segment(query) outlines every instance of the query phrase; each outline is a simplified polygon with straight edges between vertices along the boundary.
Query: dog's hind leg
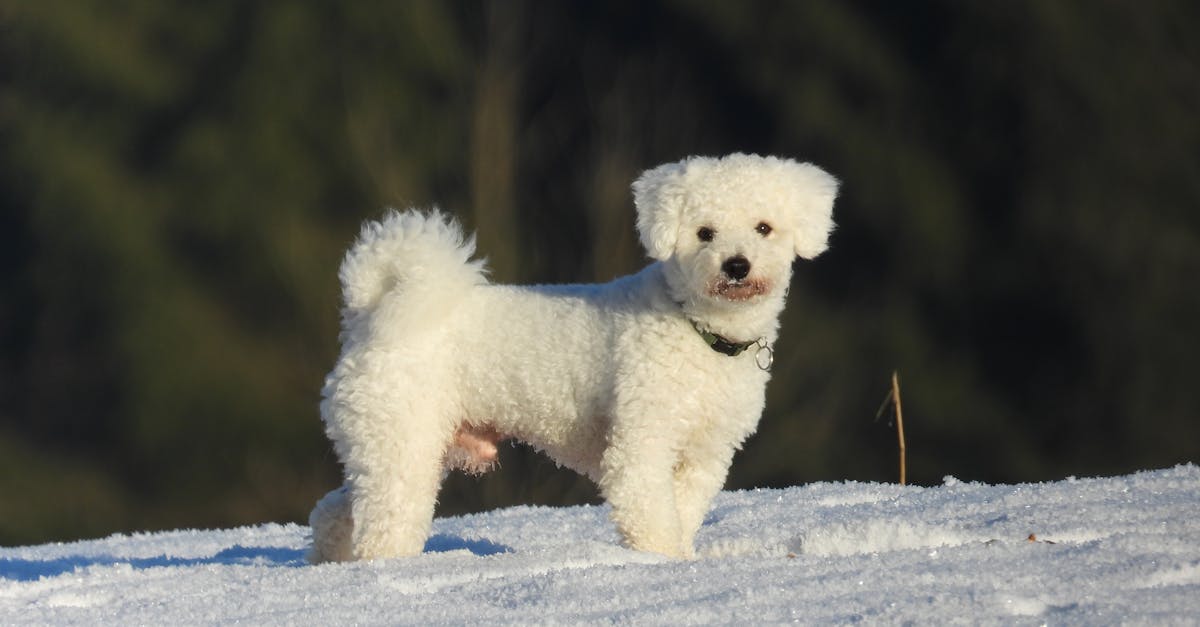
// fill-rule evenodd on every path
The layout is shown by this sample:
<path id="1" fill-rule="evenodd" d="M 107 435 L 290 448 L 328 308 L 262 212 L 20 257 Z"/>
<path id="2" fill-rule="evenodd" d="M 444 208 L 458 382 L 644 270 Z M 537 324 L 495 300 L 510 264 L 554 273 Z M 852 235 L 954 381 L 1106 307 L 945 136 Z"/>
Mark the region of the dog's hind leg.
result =
<path id="1" fill-rule="evenodd" d="M 315 506 L 309 517 L 309 523 L 312 530 L 313 543 L 306 557 L 310 563 L 339 562 L 353 560 L 353 553 L 351 545 L 351 536 L 353 525 L 349 496 L 346 486 L 342 486 L 325 495 Z"/>
<path id="2" fill-rule="evenodd" d="M 455 410 L 443 383 L 440 364 L 430 361 L 423 352 L 363 351 L 345 355 L 327 386 L 322 412 L 327 432 L 344 467 L 345 483 L 353 522 L 350 541 L 352 559 L 371 559 L 415 555 L 421 553 L 429 531 L 442 471 L 443 457 L 453 435 L 455 421 L 447 417 Z"/>
<path id="3" fill-rule="evenodd" d="M 430 528 L 445 452 L 462 417 L 456 407 L 451 361 L 458 356 L 446 344 L 456 316 L 475 288 L 485 284 L 481 262 L 470 261 L 474 246 L 455 221 L 435 212 L 429 214 L 408 211 L 390 213 L 380 222 L 368 223 L 339 268 L 344 300 L 341 338 L 343 351 L 323 390 L 322 419 L 344 469 L 351 519 L 350 550 L 353 559 L 387 558 L 421 553 Z"/>
<path id="4" fill-rule="evenodd" d="M 415 555 L 421 553 L 430 530 L 437 495 L 442 477 L 442 460 L 449 438 L 431 419 L 407 424 L 395 424 L 360 444 L 359 458 L 345 466 L 354 522 L 351 542 L 355 559 L 372 559 Z M 424 410 L 433 410 L 425 402 Z"/>

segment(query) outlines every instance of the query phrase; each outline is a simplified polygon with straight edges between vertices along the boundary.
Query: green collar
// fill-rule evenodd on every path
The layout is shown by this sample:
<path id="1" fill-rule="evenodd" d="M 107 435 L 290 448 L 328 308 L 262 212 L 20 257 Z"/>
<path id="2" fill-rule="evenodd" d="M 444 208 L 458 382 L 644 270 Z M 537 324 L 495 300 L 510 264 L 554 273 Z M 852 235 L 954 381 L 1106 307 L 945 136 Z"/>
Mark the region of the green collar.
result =
<path id="1" fill-rule="evenodd" d="M 696 322 L 689 319 L 693 327 L 708 346 L 715 351 L 733 357 L 737 356 L 752 346 L 759 344 L 759 340 L 753 340 L 745 342 L 733 342 L 721 336 L 705 330 L 700 327 Z"/>

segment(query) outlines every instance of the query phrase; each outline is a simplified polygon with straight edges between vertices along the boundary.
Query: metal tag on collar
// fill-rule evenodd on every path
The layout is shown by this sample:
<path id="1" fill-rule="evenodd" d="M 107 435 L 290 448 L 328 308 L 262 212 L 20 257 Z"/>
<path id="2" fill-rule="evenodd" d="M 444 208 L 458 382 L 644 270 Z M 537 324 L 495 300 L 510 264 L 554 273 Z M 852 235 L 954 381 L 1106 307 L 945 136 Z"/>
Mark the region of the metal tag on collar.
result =
<path id="1" fill-rule="evenodd" d="M 763 371 L 769 371 L 773 364 L 774 356 L 773 350 L 765 339 L 760 337 L 755 343 L 758 348 L 754 356 L 756 365 Z"/>

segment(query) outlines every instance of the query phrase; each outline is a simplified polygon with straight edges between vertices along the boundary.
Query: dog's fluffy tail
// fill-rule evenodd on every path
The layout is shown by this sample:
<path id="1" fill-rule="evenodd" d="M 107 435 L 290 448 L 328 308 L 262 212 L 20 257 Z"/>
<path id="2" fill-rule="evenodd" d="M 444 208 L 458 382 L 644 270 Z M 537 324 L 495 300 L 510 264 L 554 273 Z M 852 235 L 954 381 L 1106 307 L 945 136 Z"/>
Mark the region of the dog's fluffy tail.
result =
<path id="1" fill-rule="evenodd" d="M 449 298 L 464 294 L 470 287 L 487 283 L 483 260 L 470 260 L 475 251 L 475 237 L 465 237 L 459 222 L 437 210 L 426 212 L 411 210 L 389 211 L 382 220 L 366 222 L 357 241 L 347 253 L 339 269 L 344 301 L 344 324 L 348 329 L 357 318 L 378 308 L 385 295 L 394 294 L 400 297 L 419 294 L 426 299 L 440 295 Z"/>

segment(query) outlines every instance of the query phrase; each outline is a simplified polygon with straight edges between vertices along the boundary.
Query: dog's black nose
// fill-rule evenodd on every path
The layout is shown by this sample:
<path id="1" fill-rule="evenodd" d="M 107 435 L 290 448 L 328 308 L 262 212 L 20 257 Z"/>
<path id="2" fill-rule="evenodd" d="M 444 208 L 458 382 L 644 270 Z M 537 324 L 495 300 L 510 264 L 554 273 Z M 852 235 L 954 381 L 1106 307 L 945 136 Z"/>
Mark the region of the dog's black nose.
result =
<path id="1" fill-rule="evenodd" d="M 737 255 L 724 261 L 722 268 L 723 273 L 734 280 L 743 280 L 749 273 L 751 266 L 750 262 L 743 256 Z"/>

